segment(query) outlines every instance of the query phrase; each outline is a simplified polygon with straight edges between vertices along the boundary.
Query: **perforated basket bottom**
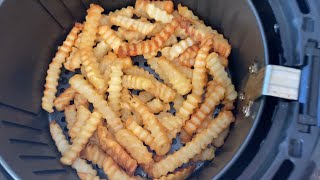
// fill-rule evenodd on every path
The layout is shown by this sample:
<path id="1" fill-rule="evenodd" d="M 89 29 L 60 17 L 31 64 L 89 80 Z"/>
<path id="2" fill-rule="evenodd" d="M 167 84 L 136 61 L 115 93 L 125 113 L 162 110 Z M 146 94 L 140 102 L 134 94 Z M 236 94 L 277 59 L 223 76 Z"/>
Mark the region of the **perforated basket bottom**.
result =
<path id="1" fill-rule="evenodd" d="M 57 95 L 61 94 L 62 92 L 70 86 L 68 82 L 69 78 L 70 78 L 75 74 L 79 74 L 80 72 L 78 69 L 75 73 L 69 71 L 64 68 L 63 68 L 60 76 L 58 89 L 58 93 Z M 68 130 L 67 128 L 65 119 L 64 112 L 60 112 L 56 110 L 55 109 L 54 113 L 49 114 L 49 121 L 56 120 L 56 121 L 61 127 L 62 128 L 65 135 L 70 142 L 70 138 L 68 135 Z M 161 80 L 158 75 L 154 72 L 154 70 L 150 68 L 145 59 L 142 56 L 132 57 L 133 63 L 133 64 L 143 68 L 148 71 L 156 77 L 156 79 Z M 172 141 L 172 146 L 169 152 L 170 155 L 172 153 L 179 149 L 182 145 L 180 141 L 179 137 L 178 137 Z M 102 169 L 98 168 L 98 166 L 94 165 L 92 166 L 97 170 L 100 177 L 103 178 L 108 178 L 105 174 Z M 147 175 L 140 167 L 136 170 L 135 175 L 139 175 L 143 177 L 147 177 Z M 197 171 L 207 163 L 203 162 L 197 162 L 198 163 L 195 163 L 196 167 L 194 171 Z M 171 106 L 170 112 L 174 114 L 175 114 L 175 110 L 172 106 L 172 103 Z M 136 95 L 140 92 L 134 89 L 131 93 Z M 214 114 L 217 114 L 220 110 L 217 108 Z M 186 163 L 184 166 L 187 165 Z"/>

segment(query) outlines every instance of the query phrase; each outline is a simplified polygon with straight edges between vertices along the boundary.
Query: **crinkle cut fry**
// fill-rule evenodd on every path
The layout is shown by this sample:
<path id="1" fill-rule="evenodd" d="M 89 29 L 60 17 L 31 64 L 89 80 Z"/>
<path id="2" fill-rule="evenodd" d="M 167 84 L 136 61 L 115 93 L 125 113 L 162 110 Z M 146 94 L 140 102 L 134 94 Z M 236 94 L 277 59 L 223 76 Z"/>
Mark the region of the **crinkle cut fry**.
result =
<path id="1" fill-rule="evenodd" d="M 214 91 L 210 93 L 209 97 L 204 100 L 204 102 L 196 112 L 196 113 L 192 115 L 190 119 L 188 120 L 183 128 L 189 135 L 193 135 L 196 131 L 201 125 L 201 124 L 209 115 L 220 102 L 224 97 L 225 90 L 222 86 L 218 85 L 217 85 L 214 90 Z"/>
<path id="2" fill-rule="evenodd" d="M 55 106 L 58 111 L 62 111 L 69 105 L 71 100 L 74 99 L 75 95 L 76 95 L 76 91 L 69 87 L 70 88 L 68 88 L 55 99 L 54 102 Z"/>
<path id="3" fill-rule="evenodd" d="M 154 178 L 158 178 L 165 175 L 169 172 L 173 172 L 176 168 L 181 166 L 182 164 L 186 163 L 192 158 L 198 154 L 210 144 L 214 138 L 218 137 L 218 135 L 234 121 L 233 114 L 229 111 L 224 111 L 219 114 L 217 118 L 213 121 L 211 121 L 207 129 L 201 132 L 194 137 L 191 142 L 188 142 L 185 146 L 181 147 L 178 151 L 176 151 L 172 154 L 169 155 L 160 161 L 154 164 L 152 170 L 152 174 Z"/>
<path id="4" fill-rule="evenodd" d="M 80 106 L 77 110 L 77 119 L 75 123 L 74 124 L 70 130 L 69 128 L 69 134 L 72 140 L 72 141 L 78 136 L 81 129 L 81 127 L 85 125 L 87 120 L 88 120 L 91 114 L 91 113 L 88 108 L 87 108 L 84 106 Z"/>
<path id="5" fill-rule="evenodd" d="M 178 18 L 174 18 L 172 22 L 166 26 L 157 34 L 150 40 L 143 41 L 137 44 L 130 44 L 126 43 L 120 46 L 118 50 L 119 57 L 134 56 L 145 54 L 148 54 L 155 51 L 159 49 L 174 32 L 176 28 L 177 28 L 179 24 L 179 20 Z"/>
<path id="6" fill-rule="evenodd" d="M 165 128 L 163 126 L 159 121 L 156 116 L 152 113 L 150 111 L 138 98 L 134 97 L 132 97 L 130 101 L 130 106 L 135 109 L 136 112 L 141 116 L 143 121 L 144 127 L 150 131 L 154 139 L 155 149 L 156 153 L 159 155 L 163 155 L 167 153 L 169 151 L 170 147 L 170 142 L 168 137 L 166 134 Z"/>
<path id="7" fill-rule="evenodd" d="M 212 146 L 210 146 L 203 150 L 193 158 L 192 159 L 193 162 L 202 161 L 204 161 L 213 160 L 213 159 L 215 156 L 215 152 L 216 148 Z"/>
<path id="8" fill-rule="evenodd" d="M 104 92 L 106 91 L 106 85 L 105 81 L 100 73 L 99 68 L 99 64 L 98 66 L 97 60 L 92 51 L 93 50 L 87 49 L 82 49 L 81 52 L 82 66 L 83 64 L 86 74 L 86 76 L 90 82 L 94 85 L 94 87 L 98 89 L 98 91 L 103 93 Z"/>
<path id="9" fill-rule="evenodd" d="M 130 89 L 142 90 L 146 90 L 150 88 L 153 88 L 153 84 L 151 80 L 146 78 L 142 76 L 126 75 L 125 74 L 122 78 L 122 81 L 123 87 Z"/>
<path id="10" fill-rule="evenodd" d="M 102 125 L 99 125 L 97 132 L 100 144 L 102 149 L 111 157 L 112 157 L 115 162 L 119 164 L 119 166 L 120 166 L 125 169 L 127 173 L 132 175 L 135 171 L 137 167 L 137 161 L 130 156 L 117 141 L 116 142 L 113 136 L 109 131 L 108 133 L 108 129 Z"/>
<path id="11" fill-rule="evenodd" d="M 195 60 L 194 68 L 192 78 L 192 93 L 193 93 L 199 96 L 202 96 L 204 92 L 204 88 L 206 84 L 207 78 L 206 59 L 212 46 L 212 42 L 210 39 L 205 42 L 204 43 L 199 50 Z"/>
<path id="12" fill-rule="evenodd" d="M 42 98 L 42 108 L 51 114 L 54 110 L 53 109 L 55 97 L 57 91 L 58 81 L 62 66 L 71 51 L 77 37 L 77 35 L 80 31 L 80 28 L 79 28 L 76 23 L 76 26 L 74 26 L 64 42 L 63 41 L 63 45 L 58 48 L 58 51 L 49 66 L 49 69 L 47 70 L 46 83 L 44 87 L 45 87 L 44 94 Z"/>
<path id="13" fill-rule="evenodd" d="M 95 176 L 91 174 L 79 172 L 77 173 L 80 179 L 83 180 L 100 180 L 99 176 Z"/>
<path id="14" fill-rule="evenodd" d="M 176 92 L 165 84 L 160 82 L 159 81 L 155 79 L 155 77 L 148 72 L 141 68 L 134 66 L 133 66 L 129 68 L 124 70 L 124 71 L 127 75 L 131 75 L 142 76 L 151 80 L 152 80 L 153 84 L 154 84 L 154 88 L 147 89 L 147 93 L 148 92 L 153 95 L 160 98 L 165 103 L 173 101 L 176 95 Z"/>
<path id="15" fill-rule="evenodd" d="M 93 104 L 93 105 L 102 115 L 107 121 L 108 125 L 111 129 L 114 132 L 119 130 L 123 128 L 123 124 L 121 120 L 111 108 L 109 107 L 107 102 L 102 95 L 98 94 L 92 86 L 80 75 L 74 75 L 69 81 L 71 87 L 75 89 L 78 93 L 82 94 L 89 102 Z"/>
<path id="16" fill-rule="evenodd" d="M 209 56 L 211 57 L 206 59 L 207 63 L 206 66 L 209 70 L 209 74 L 213 76 L 214 76 L 215 81 L 222 85 L 226 90 L 225 97 L 226 100 L 232 101 L 236 99 L 237 97 L 237 93 L 235 90 L 234 86 L 231 81 L 231 80 L 228 76 L 228 75 L 223 66 L 220 62 L 219 57 L 220 56 L 216 53 L 213 54 L 216 56 Z"/>
<path id="17" fill-rule="evenodd" d="M 195 166 L 193 165 L 189 166 L 188 166 L 180 169 L 173 173 L 171 173 L 167 175 L 163 176 L 156 180 L 180 180 L 187 179 L 191 174 L 195 168 Z"/>
<path id="18" fill-rule="evenodd" d="M 175 44 L 171 47 L 167 47 L 162 50 L 162 55 L 166 57 L 168 60 L 172 60 L 176 58 L 186 50 L 190 47 L 194 45 L 196 43 L 190 37 L 183 40 L 182 40 Z"/>
<path id="19" fill-rule="evenodd" d="M 111 71 L 109 85 L 108 91 L 109 95 L 108 98 L 108 102 L 110 106 L 114 111 L 117 115 L 120 115 L 120 111 L 121 91 L 123 87 L 122 86 L 122 74 L 123 76 L 122 68 L 121 64 L 118 64 L 111 66 Z"/>
<path id="20" fill-rule="evenodd" d="M 145 21 L 142 19 L 134 19 L 124 16 L 119 15 L 117 16 L 111 16 L 110 19 L 112 23 L 118 26 L 123 27 L 126 29 L 131 30 L 133 30 L 141 33 L 145 35 L 149 34 L 155 27 L 155 25 L 147 21 Z"/>
<path id="21" fill-rule="evenodd" d="M 122 39 L 118 36 L 114 30 L 110 29 L 112 28 L 107 25 L 103 25 L 105 26 L 100 26 L 98 31 L 103 40 L 116 52 L 121 44 L 123 43 Z"/>
<path id="22" fill-rule="evenodd" d="M 103 169 L 106 174 L 107 174 L 108 178 L 118 180 L 134 180 L 138 179 L 136 177 L 132 177 L 130 176 L 120 168 L 114 160 L 110 157 L 106 157 L 103 163 Z"/>
<path id="23" fill-rule="evenodd" d="M 174 17 L 172 16 L 174 15 L 169 14 L 164 10 L 163 10 L 160 8 L 155 6 L 154 4 L 150 3 L 148 5 L 147 3 L 146 9 L 145 9 L 149 17 L 156 20 L 157 21 L 159 21 L 163 23 L 170 23 Z"/>
<path id="24" fill-rule="evenodd" d="M 60 126 L 53 120 L 52 122 L 51 120 L 49 127 L 51 136 L 55 143 L 59 152 L 62 154 L 63 154 L 68 150 L 70 146 L 64 135 L 62 130 Z M 91 165 L 88 164 L 85 160 L 78 158 L 77 158 L 72 165 L 73 168 L 79 173 L 79 172 L 91 174 L 91 175 L 96 176 L 97 172 L 93 169 Z"/>
<path id="25" fill-rule="evenodd" d="M 99 168 L 103 168 L 103 162 L 104 160 L 108 155 L 97 145 L 89 142 L 86 147 L 81 153 L 81 157 L 82 156 L 89 161 L 90 161 L 94 164 L 98 165 Z"/>
<path id="26" fill-rule="evenodd" d="M 77 119 L 76 114 L 77 112 L 76 105 L 72 104 L 74 105 L 70 105 L 66 107 L 64 112 L 65 116 L 65 119 L 67 124 L 67 128 L 70 130 L 76 121 L 77 120 L 76 117 Z"/>
<path id="27" fill-rule="evenodd" d="M 139 139 L 130 131 L 126 129 L 123 129 L 115 133 L 115 137 L 117 141 L 121 144 L 132 157 L 137 160 L 138 163 L 144 167 L 148 167 L 153 163 L 152 154 L 152 153 L 148 151 L 147 147 L 143 145 L 143 142 Z"/>
<path id="28" fill-rule="evenodd" d="M 101 114 L 97 112 L 93 112 L 90 117 L 87 121 L 86 125 L 82 127 L 81 128 L 79 135 L 76 137 L 73 143 L 69 149 L 64 153 L 62 158 L 60 160 L 63 164 L 67 165 L 71 165 L 77 158 L 80 154 L 81 150 L 84 149 L 85 146 L 91 136 L 92 136 L 98 125 L 101 121 L 102 120 L 101 115 Z"/>
<path id="29" fill-rule="evenodd" d="M 199 46 L 198 44 L 194 44 L 194 45 L 186 49 L 179 57 L 174 60 L 175 61 L 179 62 L 180 64 L 185 66 L 190 67 L 194 66 L 195 60 L 196 57 L 199 50 Z"/>
<path id="30" fill-rule="evenodd" d="M 90 48 L 88 49 L 92 49 L 94 45 L 94 43 L 98 29 L 99 23 L 100 25 L 100 20 L 102 16 L 101 14 L 104 10 L 103 8 L 97 5 L 93 4 L 91 4 L 89 9 L 87 11 L 86 22 L 85 20 L 84 27 L 82 33 L 80 44 L 79 46 L 80 50 Z"/>
<path id="31" fill-rule="evenodd" d="M 169 15 L 170 14 L 174 11 L 174 5 L 172 1 L 157 1 L 141 0 L 137 0 L 135 4 L 135 14 L 136 14 L 141 17 L 148 17 L 148 13 L 147 15 L 145 7 L 150 3 L 154 4 L 154 5 L 162 10 L 166 11 Z"/>

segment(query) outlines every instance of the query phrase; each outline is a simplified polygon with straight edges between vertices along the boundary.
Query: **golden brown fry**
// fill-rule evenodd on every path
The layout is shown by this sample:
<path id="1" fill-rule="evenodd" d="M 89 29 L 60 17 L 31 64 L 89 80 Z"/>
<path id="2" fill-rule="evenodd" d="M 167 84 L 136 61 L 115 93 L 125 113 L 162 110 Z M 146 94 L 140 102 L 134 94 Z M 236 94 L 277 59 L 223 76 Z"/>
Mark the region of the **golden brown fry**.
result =
<path id="1" fill-rule="evenodd" d="M 104 25 L 99 27 L 99 31 L 98 31 L 100 35 L 104 42 L 108 44 L 116 53 L 118 49 L 123 42 L 121 38 L 116 34 L 114 30 L 112 30 L 110 26 Z"/>
<path id="2" fill-rule="evenodd" d="M 116 64 L 116 65 L 111 66 L 111 73 L 110 78 L 108 91 L 109 95 L 108 98 L 108 102 L 110 106 L 114 111 L 115 113 L 119 115 L 120 111 L 120 101 L 122 86 L 122 78 L 121 78 L 123 74 L 122 70 L 122 66 L 120 64 Z"/>
<path id="3" fill-rule="evenodd" d="M 179 62 L 180 64 L 185 66 L 190 67 L 194 66 L 195 60 L 196 57 L 199 50 L 199 45 L 197 44 L 194 45 L 186 49 L 179 57 L 174 60 L 175 61 Z"/>
<path id="4" fill-rule="evenodd" d="M 194 15 L 192 11 L 187 8 L 189 7 L 183 6 L 180 4 L 178 6 L 178 13 L 182 16 L 193 21 L 199 21 L 199 18 L 198 17 Z"/>
<path id="5" fill-rule="evenodd" d="M 201 124 L 199 128 L 197 129 L 197 133 L 201 132 L 202 131 L 207 128 L 210 122 L 211 120 L 212 122 L 212 117 L 208 116 Z"/>
<path id="6" fill-rule="evenodd" d="M 165 40 L 167 41 L 163 44 L 164 45 L 160 47 L 162 47 L 171 46 L 179 42 L 178 41 L 178 40 L 176 35 L 172 34 L 169 38 L 170 39 Z"/>
<path id="7" fill-rule="evenodd" d="M 191 161 L 195 162 L 200 161 L 204 161 L 213 160 L 213 159 L 215 156 L 215 150 L 217 149 L 212 146 L 211 146 L 201 151 L 201 152 L 191 159 Z"/>
<path id="8" fill-rule="evenodd" d="M 180 169 L 173 173 L 160 177 L 158 180 L 182 180 L 186 179 L 190 176 L 193 171 L 195 167 L 196 166 L 187 166 L 189 167 L 185 167 Z"/>
<path id="9" fill-rule="evenodd" d="M 138 16 L 143 17 L 148 17 L 148 15 L 146 11 L 146 7 L 148 4 L 152 4 L 161 9 L 162 10 L 166 11 L 169 15 L 170 14 L 173 12 L 174 8 L 174 6 L 172 1 L 161 1 L 137 0 L 135 4 L 135 9 L 134 13 Z"/>
<path id="10" fill-rule="evenodd" d="M 97 128 L 97 132 L 99 140 L 101 147 L 109 156 L 113 158 L 113 160 L 117 162 L 121 167 L 125 169 L 128 174 L 133 174 L 137 168 L 137 164 L 136 160 L 132 159 L 130 155 L 126 152 L 118 142 L 114 140 L 114 138 L 107 128 L 101 125 Z"/>
<path id="11" fill-rule="evenodd" d="M 107 174 L 108 178 L 116 180 L 120 179 L 123 180 L 136 180 L 137 178 L 129 176 L 126 172 L 123 171 L 111 157 L 106 157 L 103 163 L 103 169 L 106 174 Z"/>
<path id="12" fill-rule="evenodd" d="M 126 40 L 130 43 L 138 43 L 145 39 L 146 35 L 143 34 L 139 32 L 130 30 L 127 30 L 123 28 L 119 27 L 117 32 L 119 36 L 120 37 L 125 40 Z"/>
<path id="13" fill-rule="evenodd" d="M 116 25 L 124 28 L 128 30 L 133 30 L 143 34 L 146 35 L 148 34 L 154 29 L 155 25 L 149 22 L 146 22 L 138 19 L 134 19 L 124 16 L 119 15 L 117 16 L 111 16 L 110 19 L 111 22 Z"/>
<path id="14" fill-rule="evenodd" d="M 78 93 L 77 92 L 74 98 L 74 103 L 77 109 L 81 106 L 83 106 L 87 108 L 89 108 L 89 103 L 87 99 L 82 95 Z"/>
<path id="15" fill-rule="evenodd" d="M 215 106 L 219 105 L 224 96 L 225 90 L 222 86 L 217 85 L 213 91 L 211 92 L 210 93 L 209 97 L 205 99 L 203 103 L 200 107 L 196 112 L 196 113 L 192 115 L 190 119 L 186 121 L 185 126 L 182 128 L 190 135 L 194 135 L 192 134 L 196 132 L 197 128 L 199 128 L 202 122 L 208 117 L 210 113 L 214 110 Z"/>
<path id="16" fill-rule="evenodd" d="M 212 41 L 210 40 L 208 40 L 201 46 L 196 57 L 194 67 L 192 79 L 192 93 L 197 94 L 195 95 L 201 96 L 204 92 L 204 88 L 206 84 L 207 79 L 206 60 L 212 45 Z"/>
<path id="17" fill-rule="evenodd" d="M 168 78 L 174 89 L 176 89 L 179 94 L 184 95 L 190 92 L 191 88 L 191 80 L 189 79 L 174 66 L 174 65 L 164 58 L 160 58 L 157 62 L 159 66 L 163 71 L 165 76 Z"/>
<path id="18" fill-rule="evenodd" d="M 87 121 L 89 118 L 91 114 L 91 113 L 86 107 L 82 106 L 80 106 L 77 110 L 77 119 L 73 126 L 72 127 L 69 131 L 69 134 L 72 140 L 74 140 L 79 134 L 82 127 L 86 125 Z"/>
<path id="19" fill-rule="evenodd" d="M 213 54 L 216 56 L 212 56 L 206 60 L 207 62 L 206 66 L 209 70 L 210 75 L 214 76 L 215 81 L 222 85 L 226 90 L 226 94 L 225 96 L 226 100 L 232 101 L 236 99 L 237 97 L 237 93 L 235 90 L 230 78 L 229 78 L 227 73 L 221 63 L 220 64 L 219 55 L 216 53 Z"/>
<path id="20" fill-rule="evenodd" d="M 166 85 L 160 82 L 152 75 L 148 72 L 141 68 L 134 66 L 129 68 L 124 70 L 124 71 L 127 75 L 131 75 L 142 76 L 151 80 L 153 81 L 154 87 L 155 88 L 147 89 L 148 92 L 154 96 L 159 97 L 164 103 L 170 102 L 174 100 L 176 94 L 175 91 Z"/>
<path id="21" fill-rule="evenodd" d="M 201 97 L 192 93 L 188 95 L 186 100 L 185 100 L 182 105 L 178 110 L 176 115 L 182 119 L 182 125 L 184 124 L 186 120 L 188 120 L 191 114 L 193 114 L 194 110 L 198 107 L 198 105 L 201 101 Z"/>
<path id="22" fill-rule="evenodd" d="M 175 138 L 176 138 L 177 133 L 180 131 L 181 125 L 182 127 L 181 121 L 178 116 L 169 115 L 171 116 L 166 116 L 161 118 L 160 120 L 159 118 L 160 123 L 165 127 L 167 131 L 166 131 L 168 136 L 170 140 L 170 141 Z"/>
<path id="23" fill-rule="evenodd" d="M 108 105 L 107 101 L 105 101 L 104 97 L 96 92 L 92 86 L 85 80 L 84 81 L 83 76 L 79 75 L 75 75 L 68 81 L 71 85 L 71 87 L 75 89 L 78 93 L 82 94 L 89 102 L 93 104 L 93 105 L 102 115 L 107 121 L 108 125 L 110 126 L 112 131 L 116 131 L 123 128 L 123 125 L 121 120 L 115 113 Z"/>
<path id="24" fill-rule="evenodd" d="M 63 164 L 68 165 L 74 164 L 73 163 L 79 155 L 81 151 L 85 146 L 89 139 L 93 134 L 97 127 L 100 122 L 102 121 L 101 114 L 97 112 L 93 112 L 90 117 L 87 121 L 86 126 L 82 126 L 79 134 L 75 139 L 73 143 L 69 149 L 64 153 L 62 158 L 60 160 Z"/>
<path id="25" fill-rule="evenodd" d="M 147 145 L 153 150 L 154 150 L 154 146 L 153 141 L 154 139 L 149 132 L 139 125 L 136 121 L 131 118 L 129 118 L 126 122 L 126 128 L 129 130 L 137 137 Z"/>
<path id="26" fill-rule="evenodd" d="M 192 139 L 192 135 L 191 137 L 188 133 L 187 134 L 183 128 L 180 133 L 180 137 L 179 135 L 182 144 L 186 144 L 186 143 L 191 141 Z"/>
<path id="27" fill-rule="evenodd" d="M 70 147 L 69 143 L 68 142 L 65 137 L 61 128 L 56 122 L 57 121 L 51 121 L 49 126 L 50 130 L 51 136 L 55 143 L 59 152 L 62 154 L 64 154 Z M 86 173 L 90 174 L 94 176 L 97 174 L 96 170 L 93 169 L 91 165 L 88 164 L 85 160 L 78 158 L 77 158 L 72 165 L 73 168 L 79 173 L 79 172 Z"/>
<path id="28" fill-rule="evenodd" d="M 72 50 L 69 57 L 66 58 L 66 62 L 63 63 L 65 64 L 63 64 L 66 69 L 73 72 L 75 71 L 75 69 L 79 68 L 81 64 L 81 55 L 78 47 L 72 47 Z M 80 35 L 78 35 L 78 40 L 80 37 Z"/>
<path id="29" fill-rule="evenodd" d="M 67 128 L 70 130 L 76 121 L 76 113 L 77 115 L 76 106 L 74 105 L 70 105 L 66 107 L 64 112 L 65 116 L 65 119 L 67 123 Z"/>
<path id="30" fill-rule="evenodd" d="M 115 133 L 115 137 L 117 141 L 121 144 L 132 157 L 137 160 L 138 163 L 145 167 L 146 167 L 150 166 L 153 162 L 152 155 L 152 153 L 148 152 L 148 151 L 147 147 L 143 145 L 142 141 L 141 141 L 133 134 L 128 130 L 127 129 L 123 129 Z"/>
<path id="31" fill-rule="evenodd" d="M 163 126 L 158 120 L 155 115 L 150 112 L 149 108 L 144 105 L 138 98 L 134 97 L 132 97 L 130 101 L 130 106 L 135 109 L 135 110 L 141 117 L 143 121 L 144 127 L 150 131 L 154 139 L 155 149 L 156 153 L 159 155 L 163 155 L 167 153 L 169 151 L 170 147 L 170 142 L 168 137 L 166 134 L 165 128 Z"/>
<path id="32" fill-rule="evenodd" d="M 124 75 L 122 78 L 122 84 L 124 88 L 140 90 L 146 90 L 150 88 L 153 88 L 153 84 L 152 81 L 142 76 Z"/>
<path id="33" fill-rule="evenodd" d="M 101 14 L 104 10 L 103 8 L 97 5 L 91 4 L 89 9 L 87 11 L 86 22 L 85 20 L 84 27 L 82 33 L 81 40 L 79 46 L 80 50 L 85 49 L 91 49 L 93 48 L 97 33 L 100 20 L 102 16 Z"/>
<path id="34" fill-rule="evenodd" d="M 45 87 L 44 94 L 42 98 L 42 108 L 51 114 L 54 110 L 53 109 L 55 97 L 57 90 L 58 81 L 62 66 L 72 49 L 72 47 L 74 43 L 78 33 L 79 33 L 80 29 L 76 24 L 72 29 L 66 39 L 63 43 L 63 45 L 58 48 L 58 51 L 49 66 L 49 68 L 47 71 L 46 82 Z"/>
<path id="35" fill-rule="evenodd" d="M 131 56 L 135 56 L 144 54 L 148 54 L 150 53 L 158 50 L 174 32 L 176 28 L 177 28 L 179 24 L 179 21 L 176 17 L 171 23 L 166 26 L 157 34 L 150 40 L 143 41 L 137 44 L 130 44 L 126 43 L 120 46 L 118 52 L 119 56 L 122 57 Z"/>
<path id="36" fill-rule="evenodd" d="M 65 108 L 65 107 L 69 105 L 71 100 L 74 99 L 76 92 L 76 91 L 69 87 L 54 100 L 54 104 L 57 110 L 59 111 L 63 111 Z"/>
<path id="37" fill-rule="evenodd" d="M 96 144 L 88 143 L 85 149 L 81 152 L 81 156 L 82 156 L 89 161 L 90 161 L 94 164 L 98 165 L 99 168 L 103 168 L 103 162 L 104 160 L 107 156 L 103 150 L 97 145 Z"/>
<path id="38" fill-rule="evenodd" d="M 81 50 L 81 54 L 82 64 L 84 67 L 84 71 L 85 69 L 87 79 L 93 84 L 95 88 L 97 88 L 99 92 L 105 92 L 106 88 L 106 84 L 99 70 L 99 66 L 95 57 L 92 51 L 90 50 Z"/>
<path id="39" fill-rule="evenodd" d="M 164 10 L 160 9 L 162 8 L 157 7 L 153 4 L 152 3 L 148 3 L 145 8 L 145 10 L 148 15 L 151 19 L 156 19 L 154 20 L 159 21 L 163 23 L 170 23 L 174 17 L 172 16 L 174 15 L 169 14 Z"/>
<path id="40" fill-rule="evenodd" d="M 223 106 L 222 110 L 229 110 L 230 111 L 234 109 L 235 108 L 234 103 L 235 99 L 234 101 L 227 100 L 223 100 L 225 101 L 222 101 Z"/>
<path id="41" fill-rule="evenodd" d="M 150 110 L 150 112 L 154 113 L 158 113 L 163 110 L 164 110 L 165 106 L 162 101 L 158 98 L 156 98 L 151 101 L 147 103 L 146 104 Z"/>
<path id="42" fill-rule="evenodd" d="M 224 144 L 225 140 L 229 133 L 230 129 L 228 128 L 227 128 L 219 134 L 219 136 L 212 141 L 212 145 L 218 148 L 219 147 L 220 147 Z"/>
<path id="43" fill-rule="evenodd" d="M 146 91 L 142 91 L 144 92 L 140 92 L 138 96 L 138 97 L 143 103 L 147 103 L 149 101 L 154 98 L 154 96 L 148 92 Z"/>
<path id="44" fill-rule="evenodd" d="M 210 123 L 207 129 L 201 132 L 194 137 L 192 141 L 188 143 L 177 151 L 169 155 L 160 161 L 154 164 L 152 170 L 152 174 L 154 178 L 158 178 L 165 175 L 169 172 L 173 172 L 176 168 L 187 162 L 196 155 L 200 153 L 202 149 L 204 149 L 211 143 L 213 139 L 217 137 L 224 129 L 228 127 L 230 123 L 234 121 L 234 117 L 230 111 L 225 111 L 220 113 L 216 119 Z"/>
<path id="45" fill-rule="evenodd" d="M 168 60 L 172 60 L 176 58 L 181 54 L 188 48 L 194 45 L 196 43 L 192 40 L 193 39 L 189 37 L 188 39 L 182 40 L 175 44 L 171 47 L 165 48 L 160 52 L 162 52 L 162 56 L 166 57 Z"/>

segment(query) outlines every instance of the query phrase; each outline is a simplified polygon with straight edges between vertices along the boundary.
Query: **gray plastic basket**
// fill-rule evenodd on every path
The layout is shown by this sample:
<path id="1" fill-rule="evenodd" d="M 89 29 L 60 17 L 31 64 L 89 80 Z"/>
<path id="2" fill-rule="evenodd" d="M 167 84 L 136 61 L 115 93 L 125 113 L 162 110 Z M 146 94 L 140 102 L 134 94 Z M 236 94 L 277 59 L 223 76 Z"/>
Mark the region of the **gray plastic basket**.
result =
<path id="1" fill-rule="evenodd" d="M 0 163 L 8 174 L 14 178 L 31 179 L 77 179 L 75 172 L 69 167 L 61 165 L 59 161 L 60 155 L 55 147 L 48 130 L 48 120 L 54 118 L 67 131 L 63 111 L 49 115 L 41 109 L 41 99 L 46 71 L 58 45 L 62 43 L 67 33 L 75 21 L 83 21 L 86 9 L 90 3 L 96 3 L 102 5 L 106 11 L 114 10 L 129 5 L 133 5 L 135 1 L 122 0 L 94 1 L 86 0 L 54 0 L 10 1 L 0 1 L 1 46 L 0 59 L 5 60 L 0 77 L 1 86 L 0 91 L 0 144 Z M 268 55 L 265 37 L 258 17 L 251 1 L 219 0 L 187 0 L 183 1 L 174 1 L 175 4 L 181 3 L 188 6 L 208 25 L 212 26 L 227 37 L 232 45 L 232 52 L 230 56 L 230 72 L 237 89 L 240 93 L 250 65 L 255 62 L 262 66 L 268 63 Z M 220 177 L 238 157 L 248 143 L 264 109 L 265 100 L 263 97 L 253 105 L 255 111 L 250 117 L 246 118 L 241 114 L 242 103 L 237 101 L 236 122 L 225 144 L 213 162 L 208 163 L 197 172 L 198 179 L 210 179 L 214 177 Z M 59 92 L 68 86 L 66 79 L 73 74 L 63 69 L 60 80 Z M 141 66 L 146 66 L 140 56 L 133 60 Z"/>

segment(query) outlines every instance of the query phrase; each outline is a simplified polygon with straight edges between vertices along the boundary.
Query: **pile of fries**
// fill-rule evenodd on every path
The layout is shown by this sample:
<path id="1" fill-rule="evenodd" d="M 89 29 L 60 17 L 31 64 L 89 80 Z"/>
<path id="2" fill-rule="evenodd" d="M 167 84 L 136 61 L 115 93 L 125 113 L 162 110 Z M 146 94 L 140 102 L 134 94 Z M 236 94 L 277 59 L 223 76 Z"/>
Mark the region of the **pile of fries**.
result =
<path id="1" fill-rule="evenodd" d="M 44 93 L 42 100 L 42 108 L 50 113 L 54 113 L 54 108 L 65 113 L 70 143 L 65 136 L 61 128 L 53 119 L 50 124 L 50 131 L 58 149 L 62 154 L 61 163 L 72 166 L 77 172 L 81 179 L 101 179 L 88 161 L 95 164 L 105 172 L 109 179 L 143 179 L 135 173 L 138 167 L 148 174 L 148 178 L 159 179 L 185 179 L 192 173 L 195 167 L 195 162 L 213 160 L 216 148 L 222 146 L 229 131 L 229 126 L 235 120 L 232 111 L 234 102 L 237 97 L 237 93 L 226 71 L 231 47 L 227 40 L 219 33 L 206 25 L 186 7 L 179 4 L 175 11 L 172 1 L 153 1 L 137 0 L 134 8 L 130 6 L 102 15 L 104 9 L 98 5 L 90 4 L 84 24 L 76 23 L 64 42 L 59 48 L 48 69 Z M 69 79 L 70 86 L 56 98 L 59 75 L 63 66 L 70 71 L 81 70 L 81 74 L 76 74 Z M 148 64 L 159 76 L 161 80 L 157 80 L 154 76 L 144 69 L 133 65 L 131 57 L 142 55 L 146 59 Z M 172 146 L 172 141 L 177 138 L 185 145 L 173 153 L 168 153 Z M 218 105 L 223 105 L 218 115 L 213 118 L 213 113 Z M 132 90 L 140 90 L 139 95 L 133 95 Z M 92 103 L 93 111 L 89 107 Z M 170 113 L 174 109 L 176 113 Z"/>

